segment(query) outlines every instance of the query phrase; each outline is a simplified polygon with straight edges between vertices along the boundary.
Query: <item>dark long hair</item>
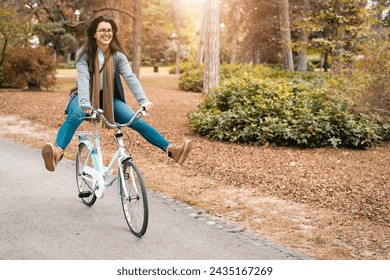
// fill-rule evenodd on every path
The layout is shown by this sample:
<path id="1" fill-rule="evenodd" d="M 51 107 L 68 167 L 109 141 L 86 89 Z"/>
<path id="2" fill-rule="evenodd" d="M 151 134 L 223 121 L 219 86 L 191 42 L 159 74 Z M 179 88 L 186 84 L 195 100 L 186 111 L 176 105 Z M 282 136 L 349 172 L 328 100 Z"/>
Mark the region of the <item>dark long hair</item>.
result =
<path id="1" fill-rule="evenodd" d="M 89 24 L 87 28 L 87 37 L 86 41 L 83 45 L 83 50 L 82 54 L 86 53 L 88 55 L 89 67 L 89 72 L 92 73 L 95 71 L 93 62 L 95 58 L 98 46 L 94 37 L 98 26 L 101 22 L 105 22 L 110 23 L 113 32 L 112 36 L 112 40 L 109 45 L 108 51 L 104 54 L 105 56 L 105 62 L 107 61 L 107 57 L 117 51 L 119 51 L 125 54 L 124 48 L 123 48 L 121 43 L 118 37 L 118 27 L 116 23 L 112 19 L 102 16 L 98 16 L 92 20 Z"/>

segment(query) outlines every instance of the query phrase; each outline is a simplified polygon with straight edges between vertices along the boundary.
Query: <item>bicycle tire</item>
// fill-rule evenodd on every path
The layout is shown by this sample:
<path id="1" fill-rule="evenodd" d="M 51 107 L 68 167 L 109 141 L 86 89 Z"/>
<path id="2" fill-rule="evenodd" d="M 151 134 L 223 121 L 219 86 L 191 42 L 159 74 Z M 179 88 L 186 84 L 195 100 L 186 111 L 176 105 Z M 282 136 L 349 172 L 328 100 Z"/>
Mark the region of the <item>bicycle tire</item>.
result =
<path id="1" fill-rule="evenodd" d="M 147 229 L 149 215 L 147 195 L 146 189 L 142 175 L 140 171 L 133 161 L 129 160 L 122 164 L 123 177 L 122 176 L 120 168 L 118 172 L 119 184 L 119 196 L 125 218 L 129 228 L 134 235 L 141 238 L 145 233 Z M 128 196 L 128 198 L 123 190 L 126 189 Z M 124 178 L 124 183 L 122 178 Z"/>
<path id="2" fill-rule="evenodd" d="M 81 175 L 82 169 L 83 171 L 84 166 L 89 166 L 93 169 L 93 165 L 92 158 L 89 156 L 88 158 L 89 151 L 87 147 L 83 142 L 78 145 L 78 149 L 76 159 L 76 178 L 77 186 L 79 193 L 79 194 L 83 192 L 92 192 L 90 193 L 92 194 L 87 197 L 81 197 L 81 199 L 85 205 L 90 206 L 92 206 L 96 201 L 97 196 L 93 193 L 93 187 L 92 183 L 85 180 Z M 87 175 L 82 175 L 85 176 Z"/>

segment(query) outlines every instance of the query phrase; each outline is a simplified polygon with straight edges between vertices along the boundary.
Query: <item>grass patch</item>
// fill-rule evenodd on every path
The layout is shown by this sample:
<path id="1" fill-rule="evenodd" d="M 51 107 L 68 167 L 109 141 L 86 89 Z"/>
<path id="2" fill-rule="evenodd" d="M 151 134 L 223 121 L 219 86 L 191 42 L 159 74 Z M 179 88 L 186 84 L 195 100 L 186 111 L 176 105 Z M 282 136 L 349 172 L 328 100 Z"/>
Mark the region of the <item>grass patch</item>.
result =
<path id="1" fill-rule="evenodd" d="M 76 69 L 56 69 L 56 75 L 76 75 L 77 73 Z"/>
<path id="2" fill-rule="evenodd" d="M 141 75 L 144 74 L 152 74 L 154 73 L 154 69 L 151 65 L 151 67 L 141 67 L 140 71 Z M 158 69 L 158 74 L 169 74 L 169 68 L 171 67 L 165 66 L 159 66 Z"/>
<path id="3" fill-rule="evenodd" d="M 57 69 L 56 72 L 57 75 L 77 75 L 77 70 L 75 69 Z M 144 74 L 152 74 L 154 73 L 153 69 L 154 71 L 153 67 L 141 67 L 140 71 L 141 75 Z M 168 66 L 158 67 L 158 74 L 169 74 L 169 68 Z"/>
<path id="4" fill-rule="evenodd" d="M 162 76 L 156 75 L 150 75 L 142 76 L 142 73 L 140 79 L 143 86 L 148 87 L 163 89 L 176 90 L 178 90 L 178 82 L 179 78 L 175 75 L 171 75 L 167 76 L 167 75 Z"/>

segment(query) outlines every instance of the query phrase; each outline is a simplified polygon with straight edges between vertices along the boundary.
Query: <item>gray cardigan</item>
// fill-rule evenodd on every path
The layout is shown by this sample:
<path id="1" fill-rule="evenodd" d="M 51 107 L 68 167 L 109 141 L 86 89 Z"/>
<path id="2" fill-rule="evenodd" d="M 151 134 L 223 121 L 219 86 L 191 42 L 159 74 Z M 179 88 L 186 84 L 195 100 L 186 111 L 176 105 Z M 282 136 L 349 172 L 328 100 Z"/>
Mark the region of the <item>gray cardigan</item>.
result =
<path id="1" fill-rule="evenodd" d="M 114 63 L 115 71 L 119 71 L 120 76 L 122 76 L 135 98 L 137 102 L 140 106 L 145 103 L 149 102 L 146 96 L 141 84 L 138 79 L 132 71 L 132 70 L 126 56 L 121 52 L 116 52 L 113 57 L 114 57 Z M 90 75 L 88 70 L 89 68 L 88 57 L 86 53 L 85 53 L 80 56 L 84 49 L 80 49 L 77 53 L 76 57 L 81 57 L 76 62 L 77 76 L 77 89 L 79 104 L 80 108 L 85 109 L 91 108 L 90 94 L 89 90 L 90 84 L 89 85 Z"/>

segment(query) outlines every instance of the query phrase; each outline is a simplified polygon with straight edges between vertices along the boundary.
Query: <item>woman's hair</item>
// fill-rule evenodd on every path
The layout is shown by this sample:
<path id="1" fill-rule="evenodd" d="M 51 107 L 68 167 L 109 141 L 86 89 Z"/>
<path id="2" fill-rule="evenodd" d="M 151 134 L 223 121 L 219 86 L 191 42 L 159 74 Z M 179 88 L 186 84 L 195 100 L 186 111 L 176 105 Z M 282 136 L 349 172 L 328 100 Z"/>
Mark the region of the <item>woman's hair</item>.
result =
<path id="1" fill-rule="evenodd" d="M 86 41 L 83 45 L 83 49 L 82 54 L 86 53 L 88 57 L 89 65 L 89 71 L 94 74 L 94 63 L 91 63 L 94 61 L 98 47 L 95 36 L 98 26 L 101 22 L 105 22 L 110 23 L 112 30 L 112 40 L 109 45 L 108 51 L 104 56 L 108 56 L 118 51 L 125 53 L 124 49 L 118 37 L 118 28 L 116 23 L 112 19 L 102 16 L 98 16 L 92 20 L 89 24 L 87 28 L 87 37 Z M 107 59 L 104 60 L 107 61 Z"/>

